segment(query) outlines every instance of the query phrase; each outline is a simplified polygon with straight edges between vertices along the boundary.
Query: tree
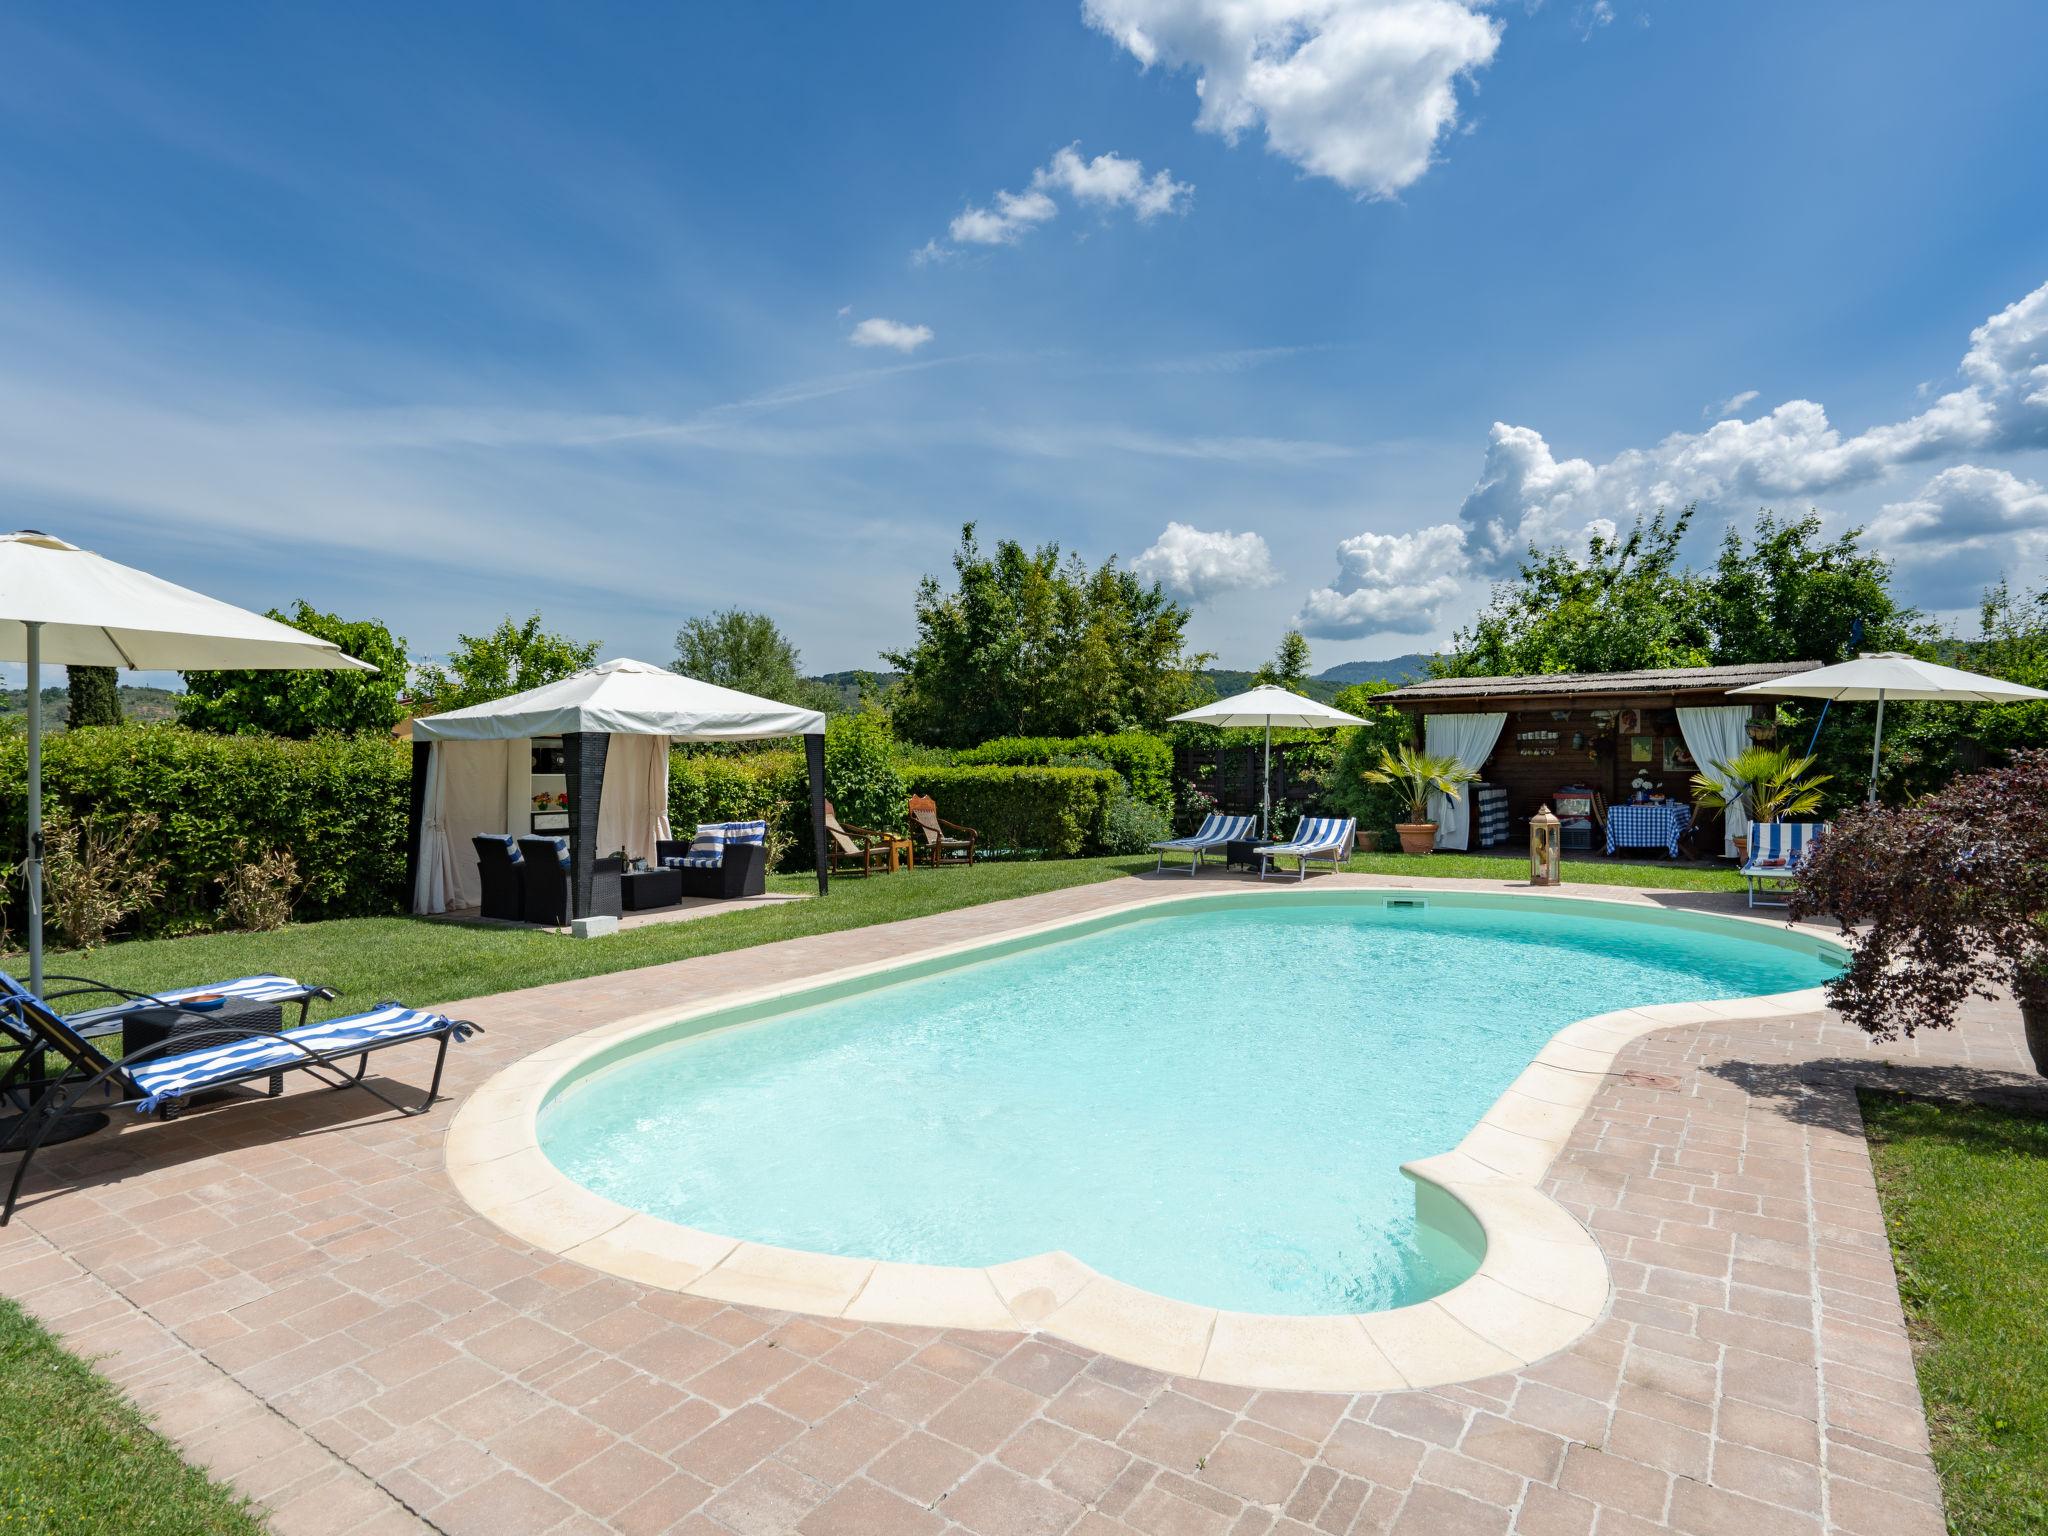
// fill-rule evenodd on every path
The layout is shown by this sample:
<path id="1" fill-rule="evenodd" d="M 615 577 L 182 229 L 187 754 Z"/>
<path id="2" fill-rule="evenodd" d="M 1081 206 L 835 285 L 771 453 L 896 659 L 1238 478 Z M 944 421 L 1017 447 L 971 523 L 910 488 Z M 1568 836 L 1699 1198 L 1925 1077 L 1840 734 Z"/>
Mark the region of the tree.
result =
<path id="1" fill-rule="evenodd" d="M 119 725 L 122 721 L 116 668 L 110 667 L 75 666 L 67 667 L 68 694 L 66 723 L 68 730 L 91 726 Z"/>
<path id="2" fill-rule="evenodd" d="M 189 671 L 182 673 L 186 690 L 177 703 L 179 723 L 198 730 L 227 735 L 267 735 L 303 739 L 324 733 L 389 732 L 401 717 L 400 692 L 407 674 L 406 644 L 377 619 L 351 620 L 316 610 L 301 598 L 289 613 L 270 609 L 268 617 L 338 646 L 344 653 L 378 668 L 376 673 L 328 670 Z"/>
<path id="3" fill-rule="evenodd" d="M 671 669 L 692 678 L 782 702 L 825 711 L 839 708 L 839 691 L 801 676 L 801 655 L 769 616 L 733 608 L 687 620 L 676 636 L 677 659 Z"/>
<path id="4" fill-rule="evenodd" d="M 537 612 L 520 624 L 509 616 L 484 637 L 461 634 L 445 665 L 426 664 L 419 668 L 413 685 L 416 713 L 439 713 L 497 699 L 562 679 L 593 664 L 602 642 L 580 642 L 541 629 L 541 616 Z"/>
<path id="5" fill-rule="evenodd" d="M 1108 560 L 1094 569 L 1050 544 L 1031 552 L 1010 539 L 984 554 L 969 523 L 953 559 L 956 586 L 949 591 L 930 575 L 921 581 L 916 600 L 917 639 L 911 647 L 884 657 L 904 674 L 890 700 L 898 729 L 911 740 L 933 745 L 963 747 L 1005 735 L 1076 735 L 1157 726 L 1189 701 L 1196 671 L 1211 658 L 1186 650 L 1187 609 Z"/>
<path id="6" fill-rule="evenodd" d="M 1705 587 L 1705 620 L 1713 635 L 1711 659 L 1716 665 L 1810 659 L 1827 665 L 1850 659 L 1860 650 L 1912 650 L 1932 638 L 1916 612 L 1900 605 L 1890 591 L 1890 563 L 1860 548 L 1861 530 L 1851 530 L 1826 543 L 1818 514 L 1782 520 L 1768 510 L 1759 514 L 1748 544 L 1734 526 L 1727 529 L 1715 568 Z"/>
<path id="7" fill-rule="evenodd" d="M 2035 701 L 1993 705 L 1922 702 L 1888 713 L 1884 773 L 1886 781 L 1910 794 L 1934 787 L 1955 774 L 2005 763 L 2019 749 L 2048 747 L 2048 703 Z M 2016 599 L 2002 582 L 1985 593 L 1980 609 L 1980 633 L 1975 641 L 1950 640 L 1936 649 L 1946 663 L 2048 690 L 2048 589 Z"/>
<path id="8" fill-rule="evenodd" d="M 1284 636 L 1273 659 L 1259 668 L 1255 677 L 1256 684 L 1276 686 L 1299 693 L 1310 679 L 1310 647 L 1300 630 L 1290 629 Z"/>
<path id="9" fill-rule="evenodd" d="M 1619 537 L 1594 536 L 1582 561 L 1561 547 L 1545 552 L 1532 547 L 1514 580 L 1496 586 L 1489 604 L 1470 629 L 1456 632 L 1451 654 L 1431 664 L 1435 676 L 1480 676 L 1619 671 L 1701 665 L 1711 660 L 1713 639 L 1702 578 L 1679 567 L 1679 546 L 1694 514 L 1689 506 L 1671 519 L 1660 511 Z"/>

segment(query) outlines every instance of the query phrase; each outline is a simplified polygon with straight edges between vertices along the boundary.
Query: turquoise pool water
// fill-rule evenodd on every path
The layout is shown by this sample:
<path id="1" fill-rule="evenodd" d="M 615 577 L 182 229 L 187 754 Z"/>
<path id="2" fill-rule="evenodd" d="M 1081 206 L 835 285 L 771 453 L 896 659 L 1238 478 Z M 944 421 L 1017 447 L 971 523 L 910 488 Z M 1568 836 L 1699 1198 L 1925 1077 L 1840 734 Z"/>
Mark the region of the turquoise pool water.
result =
<path id="1" fill-rule="evenodd" d="M 1601 917 L 1572 906 L 1398 908 L 1330 896 L 1197 905 L 640 1051 L 563 1089 L 541 1114 L 541 1145 L 569 1177 L 625 1205 L 719 1234 L 849 1256 L 978 1267 L 1062 1248 L 1115 1279 L 1192 1302 L 1258 1312 L 1317 1314 L 1372 1310 L 1422 1299 L 1464 1279 L 1470 1258 L 1416 1230 L 1414 1192 L 1398 1165 L 1454 1146 L 1560 1026 L 1615 1007 L 1776 993 L 1819 984 L 1834 968 L 1817 953 L 1716 929 Z"/>

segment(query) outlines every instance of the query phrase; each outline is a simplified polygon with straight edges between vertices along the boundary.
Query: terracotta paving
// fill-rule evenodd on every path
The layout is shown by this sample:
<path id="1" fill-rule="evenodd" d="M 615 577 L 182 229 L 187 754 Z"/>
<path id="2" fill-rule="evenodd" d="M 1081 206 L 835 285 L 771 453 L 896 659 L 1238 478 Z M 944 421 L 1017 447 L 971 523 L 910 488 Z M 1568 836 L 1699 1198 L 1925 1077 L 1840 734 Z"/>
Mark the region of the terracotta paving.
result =
<path id="1" fill-rule="evenodd" d="M 1553 1169 L 1549 1187 L 1602 1243 L 1617 1285 L 1608 1316 L 1573 1347 L 1526 1371 L 1434 1391 L 1345 1396 L 1250 1391 L 1186 1382 L 1033 1336 L 870 1326 L 720 1304 L 646 1288 L 536 1253 L 468 1210 L 440 1170 L 448 1109 L 414 1120 L 371 1116 L 362 1095 L 300 1094 L 91 1137 L 39 1162 L 29 1204 L 0 1238 L 0 1284 L 125 1387 L 188 1452 L 268 1507 L 277 1533 L 721 1533 L 1231 1536 L 1363 1532 L 1416 1536 L 1621 1536 L 1657 1530 L 1700 1536 L 1934 1536 L 1944 1524 L 1854 1093 L 1859 1081 L 1929 1092 L 2043 1095 L 2023 1064 L 2012 1010 L 1985 1005 L 1956 1034 L 1882 1051 L 1825 1016 L 1666 1031 L 1630 1046 Z M 450 1056 L 455 1096 L 545 1042 L 629 1013 L 1114 905 L 1156 889 L 1148 879 L 1103 885 L 477 1001 L 454 1008 L 490 1031 Z"/>

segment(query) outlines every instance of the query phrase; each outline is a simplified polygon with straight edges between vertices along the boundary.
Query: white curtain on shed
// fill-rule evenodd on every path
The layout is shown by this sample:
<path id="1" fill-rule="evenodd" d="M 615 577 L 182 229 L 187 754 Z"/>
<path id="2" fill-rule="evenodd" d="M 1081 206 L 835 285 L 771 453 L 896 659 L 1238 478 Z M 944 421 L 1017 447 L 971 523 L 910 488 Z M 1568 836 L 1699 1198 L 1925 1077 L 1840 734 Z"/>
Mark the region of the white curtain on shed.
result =
<path id="1" fill-rule="evenodd" d="M 629 858 L 655 859 L 655 842 L 671 837 L 668 815 L 668 766 L 669 738 L 664 735 L 613 735 L 608 745 L 600 803 L 595 853 L 600 857 L 623 849 Z"/>
<path id="2" fill-rule="evenodd" d="M 1507 718 L 1506 713 L 1476 713 L 1425 716 L 1425 750 L 1428 755 L 1454 757 L 1475 773 L 1481 770 L 1491 755 Z M 1432 792 L 1429 802 L 1431 815 L 1437 826 L 1435 847 L 1463 850 L 1469 846 L 1471 795 L 1463 791 L 1455 798 Z"/>
<path id="3" fill-rule="evenodd" d="M 1681 732 L 1686 748 L 1702 772 L 1712 772 L 1712 764 L 1730 761 L 1749 746 L 1748 727 L 1752 712 L 1749 705 L 1707 707 L 1679 707 L 1677 713 Z M 1739 803 L 1730 803 L 1725 810 L 1724 855 L 1734 855 L 1734 838 L 1747 832 L 1749 820 Z"/>

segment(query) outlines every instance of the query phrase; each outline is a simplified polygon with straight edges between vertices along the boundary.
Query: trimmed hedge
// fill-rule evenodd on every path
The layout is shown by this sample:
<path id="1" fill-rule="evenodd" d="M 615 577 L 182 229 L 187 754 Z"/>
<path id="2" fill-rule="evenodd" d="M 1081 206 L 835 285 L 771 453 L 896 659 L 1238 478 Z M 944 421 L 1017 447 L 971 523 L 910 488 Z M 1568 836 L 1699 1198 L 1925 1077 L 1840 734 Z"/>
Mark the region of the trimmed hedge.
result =
<path id="1" fill-rule="evenodd" d="M 213 928 L 221 923 L 222 883 L 238 866 L 277 849 L 293 854 L 301 884 L 293 909 L 297 920 L 384 915 L 403 909 L 410 751 L 386 736 L 322 737 L 302 741 L 199 733 L 165 723 L 71 730 L 44 739 L 44 802 L 80 819 L 154 812 L 159 825 L 141 851 L 165 864 L 162 896 L 126 927 L 136 936 L 165 936 Z M 25 843 L 26 739 L 0 737 L 0 844 L 11 862 Z M 21 898 L 17 887 L 8 891 L 9 912 L 19 921 Z"/>
<path id="2" fill-rule="evenodd" d="M 984 849 L 1001 854 L 1068 858 L 1097 850 L 1102 846 L 1111 794 L 1121 785 L 1120 776 L 1112 770 L 1072 767 L 986 766 L 909 766 L 904 771 L 910 793 L 933 796 L 944 819 L 977 829 Z"/>
<path id="3" fill-rule="evenodd" d="M 1009 737 L 996 739 L 958 752 L 953 759 L 959 765 L 1052 765 L 1062 759 L 1092 757 L 1101 759 L 1121 775 L 1133 797 L 1170 813 L 1173 802 L 1172 777 L 1174 752 L 1166 740 L 1140 731 L 1064 738 L 1052 737 Z"/>

